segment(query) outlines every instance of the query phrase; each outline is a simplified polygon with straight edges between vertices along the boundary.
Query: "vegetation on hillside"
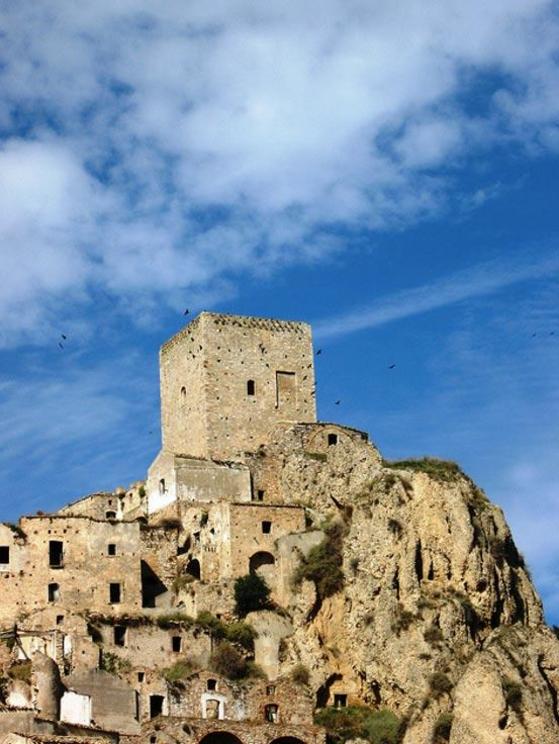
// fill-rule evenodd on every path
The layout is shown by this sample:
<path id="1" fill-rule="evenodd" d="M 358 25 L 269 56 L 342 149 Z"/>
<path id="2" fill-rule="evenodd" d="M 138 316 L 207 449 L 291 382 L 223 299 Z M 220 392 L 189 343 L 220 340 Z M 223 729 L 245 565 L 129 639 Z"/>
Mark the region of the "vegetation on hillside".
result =
<path id="1" fill-rule="evenodd" d="M 325 528 L 325 537 L 320 544 L 312 548 L 307 556 L 303 557 L 293 576 L 294 587 L 300 585 L 303 580 L 314 581 L 320 601 L 340 591 L 344 587 L 343 558 L 343 541 L 346 531 L 346 525 L 338 521 L 329 524 Z"/>
<path id="2" fill-rule="evenodd" d="M 386 709 L 376 711 L 365 706 L 354 705 L 342 708 L 327 707 L 317 711 L 315 715 L 315 723 L 326 728 L 328 744 L 342 744 L 347 740 L 359 738 L 364 739 L 374 744 L 397 744 L 401 742 L 405 729 L 405 723 L 393 713 Z"/>

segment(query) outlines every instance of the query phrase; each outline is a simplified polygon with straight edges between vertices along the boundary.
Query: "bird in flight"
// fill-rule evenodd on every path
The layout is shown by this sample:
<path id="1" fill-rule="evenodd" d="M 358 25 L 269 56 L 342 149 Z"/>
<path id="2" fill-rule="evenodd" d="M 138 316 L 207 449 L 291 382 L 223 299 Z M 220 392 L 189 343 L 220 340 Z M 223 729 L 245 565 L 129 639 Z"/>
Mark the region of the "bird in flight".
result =
<path id="1" fill-rule="evenodd" d="M 321 354 L 322 353 L 322 349 L 318 349 L 316 353 L 317 356 Z"/>
<path id="2" fill-rule="evenodd" d="M 60 342 L 59 341 L 58 345 L 60 349 L 64 349 L 64 345 Z"/>
<path id="3" fill-rule="evenodd" d="M 187 316 L 189 314 L 189 310 L 190 309 L 186 308 L 183 314 L 183 316 Z"/>
<path id="4" fill-rule="evenodd" d="M 537 333 L 533 333 L 532 335 L 532 339 L 533 338 L 537 336 Z"/>
<path id="5" fill-rule="evenodd" d="M 335 402 L 335 405 L 339 405 L 341 402 L 342 401 L 338 400 Z"/>
<path id="6" fill-rule="evenodd" d="M 396 364 L 394 363 L 390 365 L 389 365 L 388 369 L 394 369 L 396 366 Z"/>
<path id="7" fill-rule="evenodd" d="M 68 339 L 66 338 L 68 337 L 64 334 L 61 334 L 61 338 L 64 340 Z"/>

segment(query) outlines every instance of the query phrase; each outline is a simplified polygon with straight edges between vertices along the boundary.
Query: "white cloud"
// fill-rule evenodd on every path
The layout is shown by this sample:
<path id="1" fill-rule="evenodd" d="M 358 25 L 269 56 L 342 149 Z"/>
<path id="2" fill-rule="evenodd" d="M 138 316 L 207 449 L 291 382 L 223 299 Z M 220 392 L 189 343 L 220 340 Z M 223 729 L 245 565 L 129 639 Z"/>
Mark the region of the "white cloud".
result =
<path id="1" fill-rule="evenodd" d="M 556 63 L 558 23 L 551 2 L 540 0 L 418 2 L 411 0 L 276 2 L 167 2 L 156 8 L 145 0 L 80 4 L 62 0 L 39 3 L 25 0 L 4 8 L 0 17 L 3 33 L 0 116 L 5 142 L 0 158 L 0 234 L 3 268 L 15 277 L 1 292 L 2 344 L 39 339 L 63 301 L 86 299 L 92 286 L 102 286 L 122 299 L 138 290 L 172 300 L 177 289 L 214 293 L 217 286 L 230 283 L 240 272 L 271 269 L 286 262 L 312 259 L 341 247 L 328 235 L 333 226 L 384 228 L 434 215 L 445 203 L 446 169 L 503 139 L 529 147 L 557 149 L 555 124 L 559 108 L 559 83 Z M 475 119 L 467 108 L 469 86 L 484 75 L 493 77 Z"/>

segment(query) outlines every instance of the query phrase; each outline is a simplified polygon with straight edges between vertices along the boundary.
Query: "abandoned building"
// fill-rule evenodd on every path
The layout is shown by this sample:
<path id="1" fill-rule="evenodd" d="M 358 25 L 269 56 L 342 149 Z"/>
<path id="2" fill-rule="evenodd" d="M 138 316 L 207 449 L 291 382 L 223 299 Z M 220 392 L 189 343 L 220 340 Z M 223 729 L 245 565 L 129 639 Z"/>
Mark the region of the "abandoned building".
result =
<path id="1" fill-rule="evenodd" d="M 271 609 L 252 613 L 246 620 L 254 630 L 253 650 L 241 650 L 260 672 L 242 679 L 231 679 L 212 668 L 212 657 L 219 643 L 214 626 L 235 624 L 234 581 L 254 573 L 266 579 L 275 608 L 288 607 L 294 591 L 292 576 L 302 556 L 322 541 L 323 532 L 310 526 L 306 506 L 324 486 L 315 473 L 328 458 L 344 463 L 350 459 L 364 468 L 378 464 L 379 456 L 363 432 L 334 424 L 317 422 L 311 328 L 303 323 L 203 313 L 163 346 L 160 355 L 162 447 L 144 481 L 107 493 L 93 493 L 52 513 L 23 516 L 17 524 L 0 524 L 0 578 L 3 600 L 0 604 L 0 661 L 6 671 L 1 681 L 0 729 L 8 743 L 84 741 L 215 744 L 323 744 L 324 730 L 312 722 L 317 696 L 304 681 L 293 679 L 282 655 L 283 639 L 293 632 L 288 617 Z M 346 705 L 353 687 L 333 681 L 323 705 Z"/>

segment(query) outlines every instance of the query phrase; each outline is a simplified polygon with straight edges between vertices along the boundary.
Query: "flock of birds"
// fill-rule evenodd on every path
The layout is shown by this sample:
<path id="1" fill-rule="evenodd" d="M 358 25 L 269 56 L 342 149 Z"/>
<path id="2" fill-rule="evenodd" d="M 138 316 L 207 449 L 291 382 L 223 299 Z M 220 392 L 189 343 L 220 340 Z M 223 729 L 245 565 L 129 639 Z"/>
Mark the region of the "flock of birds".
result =
<path id="1" fill-rule="evenodd" d="M 68 336 L 64 333 L 60 333 L 60 339 L 58 345 L 61 350 L 65 349 L 64 342 L 68 341 Z M 389 370 L 393 370 L 397 367 L 396 363 L 392 363 L 386 367 Z M 262 343 L 260 342 L 259 347 L 262 353 L 264 353 L 266 349 Z M 320 348 L 314 353 L 317 357 L 321 355 L 323 350 Z M 189 308 L 186 308 L 183 313 L 183 316 L 188 316 L 190 312 Z M 337 400 L 333 403 L 337 406 L 341 404 L 341 400 Z M 555 336 L 555 330 L 548 333 L 549 336 Z M 312 390 L 311 395 L 315 396 L 316 392 L 316 388 Z M 534 338 L 538 336 L 537 332 L 534 332 L 531 337 Z"/>

